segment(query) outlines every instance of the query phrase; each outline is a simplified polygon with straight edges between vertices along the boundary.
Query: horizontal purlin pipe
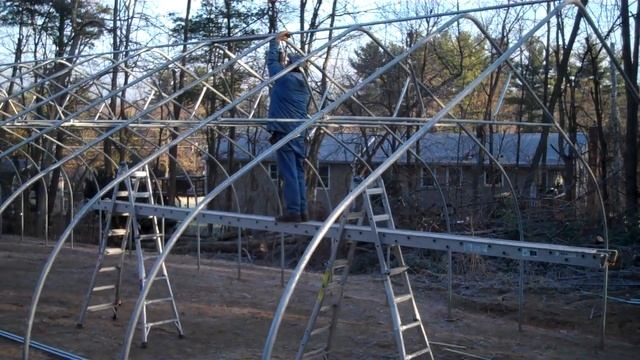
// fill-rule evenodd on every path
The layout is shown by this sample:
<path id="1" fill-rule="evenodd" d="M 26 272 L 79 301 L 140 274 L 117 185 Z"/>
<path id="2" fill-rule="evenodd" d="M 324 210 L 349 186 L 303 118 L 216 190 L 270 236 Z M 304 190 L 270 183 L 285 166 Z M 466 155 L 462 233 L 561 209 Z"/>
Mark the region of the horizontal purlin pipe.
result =
<path id="1" fill-rule="evenodd" d="M 421 20 L 479 12 L 497 10 L 555 2 L 555 0 L 533 0 L 529 1 L 517 2 L 476 8 L 457 10 L 434 14 L 394 19 L 390 20 L 382 20 L 357 24 L 345 25 L 332 27 L 290 32 L 292 35 L 342 30 L 352 27 L 360 27 L 392 24 L 394 23 Z M 242 41 L 262 40 L 274 34 L 257 34 L 255 35 L 237 36 L 216 38 L 204 41 L 196 41 L 184 43 L 177 43 L 158 45 L 131 49 L 81 55 L 77 57 L 104 55 L 108 55 L 130 51 L 130 52 L 148 49 L 156 49 L 174 47 L 180 47 L 184 45 L 199 45 L 204 43 L 208 43 L 213 40 L 217 43 L 224 43 Z M 17 63 L 4 63 L 0 65 L 9 67 L 18 64 L 27 64 L 37 62 L 33 60 L 31 61 L 25 61 Z M 63 58 L 68 60 L 68 57 Z"/>
<path id="2" fill-rule="evenodd" d="M 570 246 L 513 240 L 498 239 L 409 230 L 380 228 L 382 243 L 388 245 L 399 245 L 414 248 L 429 249 L 497 257 L 578 266 L 592 268 L 601 268 L 606 261 L 615 258 L 615 250 Z M 317 232 L 323 223 L 316 221 L 301 223 L 277 223 L 272 216 L 267 216 L 208 210 L 202 210 L 194 220 L 200 223 L 216 224 L 270 232 L 281 232 L 294 235 L 311 236 Z M 184 220 L 190 213 L 190 209 L 137 203 L 133 209 L 131 204 L 125 201 L 116 201 L 114 209 L 115 213 L 134 213 L 146 216 L 153 216 L 180 221 Z M 361 242 L 372 242 L 369 226 L 346 225 L 344 234 L 346 240 Z M 109 200 L 101 200 L 92 207 L 96 210 L 105 210 L 112 209 L 113 202 Z M 327 233 L 327 237 L 335 236 L 339 229 L 339 224 L 333 224 Z"/>

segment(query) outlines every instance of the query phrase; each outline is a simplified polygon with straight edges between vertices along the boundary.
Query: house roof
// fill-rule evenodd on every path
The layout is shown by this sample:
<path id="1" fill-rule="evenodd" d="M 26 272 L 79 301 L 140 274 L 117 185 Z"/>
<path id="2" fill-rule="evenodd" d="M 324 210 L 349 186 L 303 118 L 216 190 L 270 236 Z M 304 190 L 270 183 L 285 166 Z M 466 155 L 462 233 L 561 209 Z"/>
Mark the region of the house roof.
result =
<path id="1" fill-rule="evenodd" d="M 448 132 L 429 133 L 420 140 L 419 145 L 421 157 L 428 163 L 444 165 L 472 165 L 477 163 L 476 157 L 479 151 L 478 147 L 472 139 L 465 134 Z M 541 137 L 541 133 L 496 133 L 486 142 L 485 146 L 503 165 L 529 167 Z M 358 133 L 343 133 L 334 135 L 351 150 L 347 149 L 337 141 L 326 135 L 319 149 L 319 158 L 321 162 L 334 163 L 352 163 L 355 157 L 352 152 L 361 153 L 364 143 L 362 135 Z M 560 166 L 564 164 L 560 151 L 559 133 L 550 133 L 547 140 L 546 162 L 547 166 Z M 248 143 L 246 136 L 239 135 L 236 142 L 245 149 L 251 149 L 252 154 L 257 154 L 265 150 L 269 145 L 265 136 L 259 136 L 257 140 Z M 400 144 L 388 140 L 376 153 L 373 158 L 373 163 L 382 163 Z M 576 144 L 581 154 L 585 155 L 587 148 L 587 135 L 580 132 L 577 136 Z M 242 161 L 248 161 L 250 157 L 245 153 L 236 149 L 235 154 L 236 158 Z M 220 156 L 226 159 L 227 147 L 227 141 L 223 141 L 220 148 Z M 564 140 L 562 148 L 564 154 L 570 154 L 570 148 Z M 406 162 L 407 155 L 403 155 L 400 162 Z M 489 163 L 490 159 L 485 159 L 485 163 Z M 276 157 L 269 158 L 273 161 Z M 378 139 L 381 135 L 375 135 Z"/>

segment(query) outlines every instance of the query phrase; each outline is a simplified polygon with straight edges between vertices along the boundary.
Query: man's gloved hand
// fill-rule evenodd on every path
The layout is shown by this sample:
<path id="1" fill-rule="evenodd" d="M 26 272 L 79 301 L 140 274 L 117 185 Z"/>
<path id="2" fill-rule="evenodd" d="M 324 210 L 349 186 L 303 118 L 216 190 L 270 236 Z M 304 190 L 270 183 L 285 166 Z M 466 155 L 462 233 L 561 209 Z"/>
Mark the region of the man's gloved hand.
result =
<path id="1" fill-rule="evenodd" d="M 285 30 L 286 31 L 282 31 L 277 34 L 276 39 L 278 41 L 285 41 L 291 36 L 289 32 Z"/>

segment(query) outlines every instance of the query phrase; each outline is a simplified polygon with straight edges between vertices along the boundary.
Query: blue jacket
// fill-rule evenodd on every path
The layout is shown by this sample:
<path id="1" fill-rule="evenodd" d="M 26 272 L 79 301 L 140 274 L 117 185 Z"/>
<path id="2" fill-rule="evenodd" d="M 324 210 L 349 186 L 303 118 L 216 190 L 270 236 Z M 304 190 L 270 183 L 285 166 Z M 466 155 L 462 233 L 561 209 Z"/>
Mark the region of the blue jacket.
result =
<path id="1" fill-rule="evenodd" d="M 270 101 L 268 117 L 274 119 L 308 119 L 307 109 L 310 98 L 310 94 L 302 73 L 292 71 L 275 81 L 270 93 Z M 271 40 L 267 56 L 267 65 L 270 77 L 274 76 L 283 70 L 284 66 L 279 61 L 279 47 L 276 40 Z M 272 121 L 267 124 L 267 130 L 271 133 L 275 134 L 280 137 L 286 135 L 300 125 L 304 121 L 294 122 L 282 122 Z M 301 137 L 293 140 L 288 145 L 295 151 L 304 156 L 304 139 Z M 290 60 L 296 59 L 291 55 Z"/>

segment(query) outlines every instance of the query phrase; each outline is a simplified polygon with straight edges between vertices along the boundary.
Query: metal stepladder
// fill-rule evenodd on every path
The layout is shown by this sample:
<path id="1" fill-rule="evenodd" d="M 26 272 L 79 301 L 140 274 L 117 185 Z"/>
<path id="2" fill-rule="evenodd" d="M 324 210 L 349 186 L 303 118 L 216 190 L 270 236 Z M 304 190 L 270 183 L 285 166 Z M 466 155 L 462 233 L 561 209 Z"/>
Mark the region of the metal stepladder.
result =
<path id="1" fill-rule="evenodd" d="M 147 283 L 147 269 L 163 250 L 163 236 L 159 230 L 157 216 L 140 216 L 134 212 L 116 214 L 114 210 L 117 200 L 130 202 L 132 210 L 135 203 L 155 204 L 148 166 L 144 166 L 143 170 L 135 171 L 115 187 L 111 198 L 112 206 L 105 214 L 106 218 L 100 241 L 98 258 L 78 321 L 78 327 L 82 327 L 87 312 L 112 309 L 114 321 L 117 316 L 117 308 L 121 303 L 120 295 L 122 280 L 122 272 L 127 244 L 135 243 L 138 277 L 140 289 Z M 146 347 L 149 333 L 152 327 L 172 323 L 176 326 L 179 337 L 183 337 L 183 331 L 167 270 L 166 265 L 162 262 L 160 273 L 154 279 L 154 284 L 148 297 L 153 297 L 144 301 L 140 323 L 142 330 L 142 346 Z M 112 289 L 115 291 L 114 301 L 90 306 L 93 294 Z M 162 311 L 171 313 L 170 317 L 150 322 L 148 310 L 150 306 L 154 307 L 154 314 Z M 124 227 L 114 228 L 114 220 L 118 217 L 126 217 L 126 223 Z M 119 255 L 118 266 L 108 266 L 105 262 L 113 255 Z M 120 247 L 115 248 L 108 247 L 109 239 L 121 239 Z M 115 271 L 117 279 L 102 279 L 107 274 Z M 125 163 L 118 169 L 118 176 L 127 171 L 127 167 Z M 116 281 L 106 285 L 97 285 L 99 280 L 104 281 Z"/>
<path id="2" fill-rule="evenodd" d="M 395 228 L 383 180 L 379 178 L 363 192 L 361 209 L 357 211 L 357 206 L 353 206 L 341 218 L 337 236 L 332 239 L 331 254 L 324 273 L 322 286 L 319 292 L 295 359 L 329 359 L 331 355 L 331 348 L 336 329 L 341 301 L 357 243 L 349 241 L 346 257 L 338 259 L 339 245 L 343 237 L 345 224 L 354 222 L 358 225 L 362 225 L 364 218 L 368 220 L 379 262 L 387 300 L 390 310 L 394 337 L 400 359 L 433 359 L 433 354 L 415 300 L 408 276 L 408 268 L 404 261 L 400 246 L 389 246 L 385 256 L 378 227 L 384 222 L 387 228 Z M 407 334 L 412 331 L 412 342 L 411 351 L 407 346 Z M 305 352 L 305 350 L 313 342 L 320 343 L 320 346 Z M 359 181 L 354 178 L 352 189 Z M 321 316 L 329 319 L 321 323 Z M 401 294 L 397 294 L 398 288 L 402 290 Z"/>

